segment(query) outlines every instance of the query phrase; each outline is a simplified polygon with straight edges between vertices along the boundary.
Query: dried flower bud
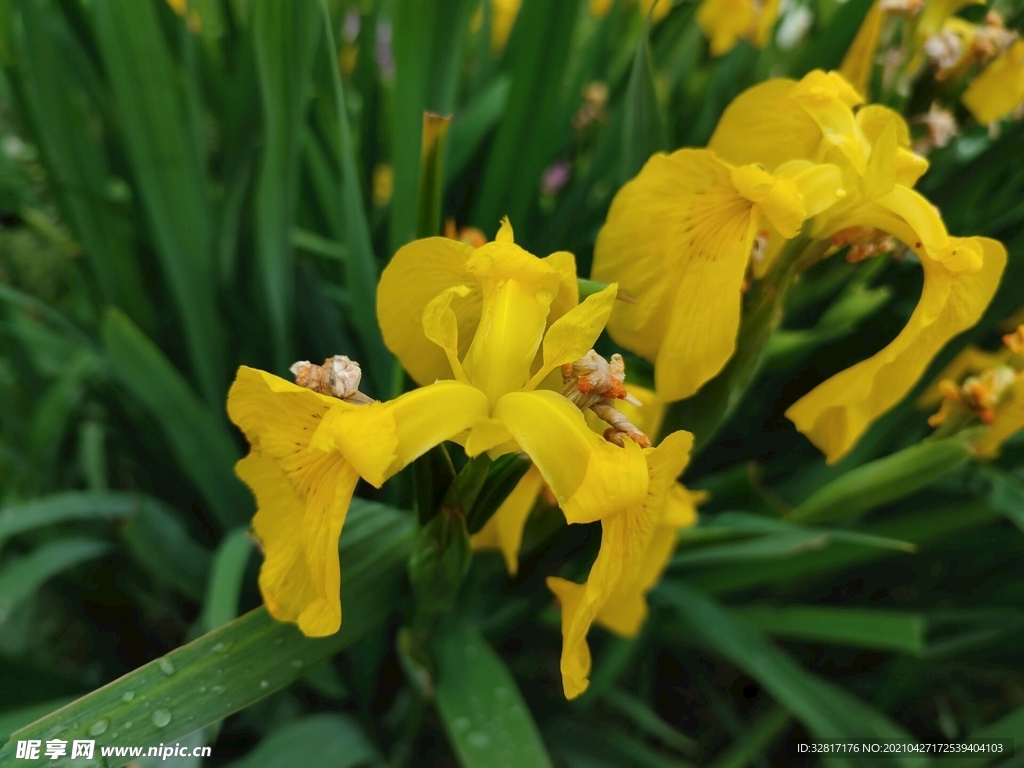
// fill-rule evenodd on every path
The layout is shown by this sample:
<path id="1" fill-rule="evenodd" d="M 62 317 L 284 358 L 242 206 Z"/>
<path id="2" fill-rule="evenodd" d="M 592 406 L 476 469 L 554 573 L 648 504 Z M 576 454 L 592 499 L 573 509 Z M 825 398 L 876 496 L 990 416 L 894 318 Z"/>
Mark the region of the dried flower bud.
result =
<path id="1" fill-rule="evenodd" d="M 357 404 L 367 404 L 375 401 L 358 390 L 361 379 L 361 371 L 359 363 L 343 355 L 336 355 L 326 359 L 322 365 L 315 365 L 308 361 L 298 361 L 289 368 L 296 378 L 296 384 L 325 395 L 331 396 Z"/>
<path id="2" fill-rule="evenodd" d="M 1013 332 L 1002 337 L 1003 344 L 1013 353 L 1019 355 L 1024 354 L 1024 324 L 1020 324 Z"/>
<path id="3" fill-rule="evenodd" d="M 624 435 L 643 447 L 650 447 L 651 443 L 648 437 L 630 422 L 626 416 L 615 409 L 614 400 L 621 399 L 638 406 L 640 402 L 626 392 L 624 383 L 625 375 L 625 365 L 621 355 L 613 354 L 609 362 L 592 349 L 584 357 L 572 363 L 562 364 L 561 371 L 563 382 L 563 395 L 582 410 L 590 409 L 600 418 L 612 426 L 603 434 L 607 440 L 621 446 Z"/>

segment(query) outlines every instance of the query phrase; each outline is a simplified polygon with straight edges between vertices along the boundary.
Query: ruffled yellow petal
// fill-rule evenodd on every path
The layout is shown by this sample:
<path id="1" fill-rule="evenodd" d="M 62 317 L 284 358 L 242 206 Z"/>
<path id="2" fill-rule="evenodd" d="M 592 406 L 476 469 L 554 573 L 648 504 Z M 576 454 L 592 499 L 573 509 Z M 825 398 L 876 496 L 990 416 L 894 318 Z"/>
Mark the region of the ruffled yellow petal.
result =
<path id="1" fill-rule="evenodd" d="M 544 482 L 541 474 L 535 466 L 531 466 L 512 491 L 481 530 L 471 538 L 471 546 L 474 551 L 498 549 L 502 552 L 509 575 L 516 576 L 518 569 L 518 556 L 526 523 L 541 491 Z"/>
<path id="2" fill-rule="evenodd" d="M 668 491 L 662 520 L 662 524 L 676 529 L 691 527 L 697 524 L 698 517 L 697 507 L 708 499 L 709 495 L 707 491 L 691 491 L 681 484 L 677 483 Z"/>
<path id="3" fill-rule="evenodd" d="M 423 325 L 423 314 L 429 303 L 445 291 L 456 286 L 468 285 L 471 291 L 465 296 L 453 298 L 451 306 L 458 321 L 459 358 L 468 350 L 479 322 L 481 294 L 464 267 L 474 250 L 471 246 L 452 239 L 437 237 L 418 240 L 401 247 L 382 274 L 377 293 L 377 316 L 386 345 L 398 358 L 413 379 L 420 385 L 427 385 L 438 379 L 453 378 L 453 373 L 444 350 L 425 336 Z"/>
<path id="4" fill-rule="evenodd" d="M 987 124 L 1000 120 L 1018 108 L 1024 101 L 1024 40 L 1018 40 L 1003 54 L 991 63 L 986 68 L 970 85 L 960 99 L 980 124 Z"/>
<path id="5" fill-rule="evenodd" d="M 959 259 L 963 250 L 975 255 L 966 261 L 981 261 L 980 269 L 974 272 L 952 273 L 945 264 L 929 257 L 923 249 L 915 248 L 925 271 L 924 287 L 918 305 L 903 331 L 882 351 L 825 381 L 790 407 L 785 414 L 824 453 L 829 464 L 835 463 L 851 449 L 868 426 L 902 399 L 922 375 L 930 362 L 948 341 L 977 322 L 995 292 L 1006 261 L 1006 249 L 998 242 L 985 238 L 962 238 L 950 238 L 949 248 Z"/>
<path id="6" fill-rule="evenodd" d="M 683 149 L 668 155 L 653 155 L 638 176 L 618 191 L 596 242 L 593 277 L 606 283 L 617 279 L 622 288 L 637 299 L 636 305 L 616 304 L 608 325 L 609 334 L 622 346 L 655 362 L 658 394 L 668 402 L 687 397 L 720 371 L 733 352 L 740 319 L 741 288 L 754 237 L 763 214 L 768 213 L 789 229 L 802 214 L 802 204 L 790 180 L 774 178 L 753 167 L 734 169 L 706 150 Z"/>
<path id="7" fill-rule="evenodd" d="M 725 110 L 707 146 L 724 160 L 737 165 L 761 163 L 771 172 L 787 161 L 798 159 L 848 165 L 858 176 L 864 173 L 865 157 L 852 109 L 863 100 L 838 73 L 814 70 L 799 81 L 775 79 L 756 85 L 740 94 Z"/>
<path id="8" fill-rule="evenodd" d="M 461 382 L 466 382 L 466 376 L 458 356 L 458 320 L 451 308 L 451 302 L 457 298 L 464 298 L 472 292 L 468 285 L 459 285 L 446 289 L 427 304 L 423 314 L 423 331 L 427 339 L 441 347 L 445 354 L 454 377 Z"/>
<path id="9" fill-rule="evenodd" d="M 588 297 L 580 304 L 569 311 L 551 325 L 544 337 L 543 344 L 543 360 L 541 368 L 536 372 L 527 386 L 527 390 L 534 388 L 554 369 L 564 363 L 572 362 L 584 356 L 594 345 L 607 323 L 617 296 L 618 284 L 612 283 L 601 291 Z"/>
<path id="10" fill-rule="evenodd" d="M 561 279 L 559 273 L 549 265 L 508 240 L 500 239 L 475 250 L 466 263 L 466 268 L 478 284 L 482 295 L 481 315 L 477 331 L 463 361 L 466 373 L 472 383 L 487 394 L 493 404 L 501 395 L 521 389 L 530 378 L 532 365 L 544 333 L 550 308 L 559 291 Z M 511 227 L 506 224 L 499 233 L 499 238 L 511 238 Z"/>
<path id="11" fill-rule="evenodd" d="M 559 393 L 543 390 L 511 393 L 501 398 L 494 410 L 494 418 L 504 423 L 518 445 L 533 461 L 550 487 L 569 523 L 591 522 L 616 513 L 641 501 L 647 493 L 647 470 L 641 450 L 628 440 L 625 449 L 608 442 L 588 428 L 581 411 Z"/>
<path id="12" fill-rule="evenodd" d="M 864 19 L 853 42 L 845 55 L 839 70 L 840 74 L 860 93 L 867 94 L 870 76 L 884 19 L 879 0 L 875 1 Z"/>
<path id="13" fill-rule="evenodd" d="M 625 592 L 629 603 L 623 611 L 638 627 L 636 601 L 638 592 L 641 600 L 649 588 L 650 566 L 646 558 L 661 517 L 666 496 L 688 460 L 693 437 L 688 432 L 671 433 L 657 448 L 644 450 L 648 471 L 647 493 L 641 502 L 602 520 L 602 539 L 598 556 L 584 585 L 576 585 L 561 579 L 548 579 L 548 585 L 562 602 L 563 640 L 561 667 L 565 696 L 571 699 L 585 691 L 589 683 L 590 653 L 586 638 L 592 624 L 605 609 L 609 601 L 621 591 Z M 606 614 L 613 624 L 625 629 L 626 618 L 612 610 Z"/>
<path id="14" fill-rule="evenodd" d="M 327 415 L 355 410 L 359 407 L 312 392 L 263 371 L 241 367 L 228 396 L 228 415 L 246 433 L 252 452 L 235 466 L 239 477 L 253 490 L 258 507 L 252 525 L 263 546 L 265 557 L 259 576 L 260 588 L 269 612 L 278 620 L 296 623 L 307 636 L 331 635 L 340 627 L 341 617 L 338 541 L 358 475 L 339 450 L 319 451 L 310 445 Z"/>

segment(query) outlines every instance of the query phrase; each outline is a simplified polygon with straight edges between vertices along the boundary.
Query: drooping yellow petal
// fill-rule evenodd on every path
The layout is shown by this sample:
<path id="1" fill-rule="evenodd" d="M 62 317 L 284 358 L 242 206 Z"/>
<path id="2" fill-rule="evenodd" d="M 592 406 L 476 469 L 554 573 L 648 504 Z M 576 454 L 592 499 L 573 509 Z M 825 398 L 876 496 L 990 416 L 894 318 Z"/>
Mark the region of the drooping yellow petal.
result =
<path id="1" fill-rule="evenodd" d="M 453 380 L 444 380 L 411 391 L 391 401 L 374 403 L 343 411 L 334 410 L 325 416 L 313 442 L 313 447 L 326 450 L 332 448 L 343 452 L 364 478 L 377 487 L 431 448 L 469 429 L 478 422 L 488 418 L 489 407 L 486 396 L 474 387 Z"/>
<path id="2" fill-rule="evenodd" d="M 867 94 L 869 89 L 869 80 L 873 65 L 884 18 L 880 0 L 875 0 L 844 57 L 839 72 L 859 93 Z"/>
<path id="3" fill-rule="evenodd" d="M 257 503 L 257 512 L 253 519 L 253 528 L 263 547 L 264 561 L 260 569 L 259 586 L 269 613 L 277 620 L 295 623 L 306 636 L 317 637 L 331 635 L 339 629 L 342 620 L 338 542 L 358 476 L 339 453 L 306 452 L 305 463 L 300 470 L 287 473 L 278 462 L 256 451 L 237 463 L 235 472 L 253 490 Z"/>
<path id="4" fill-rule="evenodd" d="M 602 519 L 602 536 L 600 549 L 585 585 L 576 585 L 561 579 L 548 579 L 548 585 L 562 601 L 563 643 L 561 665 L 564 693 L 570 700 L 585 691 L 589 683 L 590 653 L 586 638 L 590 628 L 612 598 L 622 589 L 631 603 L 627 608 L 633 620 L 636 616 L 635 598 L 638 592 L 641 600 L 651 585 L 645 584 L 649 576 L 647 556 L 653 537 L 658 526 L 667 494 L 687 462 L 693 436 L 685 432 L 676 432 L 669 435 L 658 448 L 644 450 L 648 473 L 647 492 L 643 500 L 617 514 Z M 612 611 L 607 614 L 613 623 L 625 625 L 624 618 Z"/>
<path id="5" fill-rule="evenodd" d="M 516 576 L 518 569 L 518 556 L 527 519 L 535 504 L 543 486 L 543 478 L 536 466 L 531 466 L 512 491 L 481 530 L 471 538 L 471 546 L 474 551 L 498 549 L 502 552 L 509 575 Z"/>
<path id="6" fill-rule="evenodd" d="M 265 556 L 258 581 L 268 610 L 276 619 L 295 623 L 309 636 L 330 635 L 339 629 L 341 617 L 338 541 L 358 475 L 340 451 L 317 451 L 310 445 L 327 415 L 355 410 L 359 407 L 306 389 L 262 371 L 242 366 L 228 394 L 228 416 L 243 430 L 251 446 L 250 454 L 236 465 L 238 475 L 253 491 L 258 506 L 252 525 L 263 545 Z"/>
<path id="7" fill-rule="evenodd" d="M 607 323 L 617 296 L 618 286 L 613 283 L 601 291 L 588 297 L 580 304 L 569 311 L 551 325 L 544 337 L 542 350 L 543 360 L 541 368 L 536 372 L 527 386 L 528 389 L 536 388 L 550 371 L 563 364 L 575 361 L 584 356 L 594 345 Z"/>
<path id="8" fill-rule="evenodd" d="M 799 81 L 775 79 L 753 86 L 742 93 L 726 108 L 707 146 L 719 157 L 736 165 L 760 163 L 771 172 L 787 161 L 798 159 L 848 165 L 854 174 L 863 175 L 865 158 L 852 108 L 862 102 L 861 96 L 837 73 L 814 70 Z"/>
<path id="9" fill-rule="evenodd" d="M 635 178 L 618 191 L 596 242 L 593 278 L 607 283 L 617 279 L 624 290 L 637 299 L 636 305 L 616 304 L 607 328 L 618 344 L 655 362 L 658 395 L 669 402 L 687 397 L 720 371 L 733 352 L 740 319 L 741 288 L 754 237 L 763 213 L 768 213 L 789 228 L 802 213 L 800 197 L 792 195 L 792 182 L 767 175 L 755 168 L 734 169 L 706 150 L 683 149 L 668 155 L 654 155 Z"/>
<path id="10" fill-rule="evenodd" d="M 1017 40 L 1007 51 L 991 63 L 986 68 L 970 85 L 960 99 L 980 124 L 987 124 L 1000 120 L 1018 108 L 1024 101 L 1024 40 Z"/>
<path id="11" fill-rule="evenodd" d="M 907 324 L 895 340 L 877 354 L 832 377 L 803 397 L 787 410 L 786 415 L 824 453 L 829 464 L 835 463 L 849 451 L 868 427 L 903 398 L 919 379 L 930 362 L 948 341 L 977 322 L 995 292 L 1006 261 L 1006 249 L 998 242 L 985 238 L 950 238 L 950 252 L 970 251 L 982 266 L 975 272 L 952 273 L 941 261 L 930 258 L 922 248 L 915 248 L 926 273 L 921 299 Z"/>
<path id="12" fill-rule="evenodd" d="M 560 274 L 548 264 L 511 242 L 511 226 L 506 223 L 499 232 L 499 239 L 476 250 L 467 261 L 466 268 L 480 287 L 482 298 L 481 314 L 476 333 L 463 360 L 463 365 L 469 379 L 495 403 L 503 394 L 520 389 L 530 378 L 532 364 L 543 337 L 550 308 L 559 291 Z"/>
<path id="13" fill-rule="evenodd" d="M 698 517 L 697 507 L 708 499 L 709 495 L 707 491 L 691 491 L 681 484 L 677 483 L 668 491 L 662 520 L 662 524 L 676 529 L 691 527 L 697 523 Z"/>
<path id="14" fill-rule="evenodd" d="M 520 448 L 531 458 L 552 490 L 568 522 L 591 522 L 616 513 L 641 501 L 647 493 L 647 471 L 642 451 L 629 440 L 624 448 L 610 443 L 589 429 L 580 410 L 560 394 L 552 391 L 535 391 L 510 393 L 501 398 L 494 410 L 494 418 L 504 423 Z"/>
<path id="15" fill-rule="evenodd" d="M 436 237 L 417 240 L 402 247 L 383 271 L 377 293 L 377 315 L 386 345 L 394 353 L 413 379 L 420 385 L 427 385 L 438 379 L 453 378 L 453 373 L 444 350 L 425 336 L 423 325 L 423 314 L 429 303 L 445 291 L 456 286 L 467 286 L 471 289 L 467 295 L 454 297 L 450 305 L 458 321 L 459 357 L 466 354 L 479 322 L 481 293 L 466 271 L 465 265 L 474 250 L 471 246 L 452 239 Z"/>

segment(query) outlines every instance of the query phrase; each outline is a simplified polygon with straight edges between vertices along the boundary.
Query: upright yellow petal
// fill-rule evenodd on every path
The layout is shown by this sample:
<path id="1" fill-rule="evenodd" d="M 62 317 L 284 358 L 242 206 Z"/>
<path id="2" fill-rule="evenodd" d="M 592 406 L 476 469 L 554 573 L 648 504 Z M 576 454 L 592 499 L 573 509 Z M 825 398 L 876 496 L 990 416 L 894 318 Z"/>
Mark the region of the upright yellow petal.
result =
<path id="1" fill-rule="evenodd" d="M 790 407 L 785 414 L 824 453 L 829 464 L 835 463 L 852 448 L 868 426 L 900 401 L 916 383 L 934 357 L 953 337 L 975 324 L 994 295 L 1006 261 L 1006 249 L 998 242 L 985 238 L 950 238 L 951 252 L 969 251 L 977 256 L 981 266 L 976 272 L 953 273 L 940 261 L 929 257 L 923 249 L 915 247 L 925 271 L 925 281 L 920 301 L 903 331 L 882 351 L 825 381 Z"/>
<path id="2" fill-rule="evenodd" d="M 512 491 L 481 530 L 471 538 L 471 546 L 474 551 L 498 549 L 502 552 L 509 575 L 516 576 L 518 569 L 518 556 L 526 523 L 531 511 L 535 505 L 544 483 L 542 475 L 535 466 L 531 466 Z"/>
<path id="3" fill-rule="evenodd" d="M 630 600 L 645 594 L 650 585 L 646 583 L 647 555 L 661 516 L 667 493 L 686 464 L 692 444 L 692 435 L 684 432 L 671 433 L 659 447 L 643 451 L 647 461 L 647 493 L 641 502 L 602 520 L 602 538 L 598 556 L 584 585 L 576 585 L 561 579 L 548 579 L 548 585 L 562 601 L 563 644 L 561 666 L 565 696 L 571 699 L 585 691 L 589 683 L 590 653 L 586 638 L 591 626 L 614 596 L 622 589 Z M 607 614 L 612 622 L 621 617 L 612 611 Z M 639 621 L 635 621 L 634 631 L 639 628 Z"/>
<path id="4" fill-rule="evenodd" d="M 868 94 L 870 76 L 873 65 L 884 18 L 880 0 L 875 0 L 868 12 L 842 62 L 839 72 L 858 92 Z"/>
<path id="5" fill-rule="evenodd" d="M 453 373 L 444 350 L 425 336 L 423 325 L 423 314 L 429 303 L 445 291 L 456 286 L 467 286 L 471 289 L 467 295 L 453 298 L 450 305 L 458 321 L 459 356 L 465 355 L 479 323 L 481 293 L 464 267 L 474 250 L 471 246 L 449 238 L 433 237 L 414 241 L 402 247 L 383 271 L 377 293 L 377 315 L 386 345 L 394 353 L 413 379 L 420 385 L 427 385 L 438 379 L 453 378 Z"/>
<path id="6" fill-rule="evenodd" d="M 507 394 L 500 399 L 492 415 L 506 426 L 518 445 L 533 461 L 552 490 L 568 522 L 591 522 L 616 513 L 641 501 L 647 493 L 647 470 L 642 451 L 629 440 L 624 448 L 610 443 L 589 429 L 581 411 L 559 393 L 543 390 Z"/>
<path id="7" fill-rule="evenodd" d="M 963 103 L 979 123 L 987 124 L 1000 120 L 1018 108 L 1024 101 L 1024 40 L 1017 40 L 1005 53 L 988 65 L 980 75 L 974 79 L 961 98 Z"/>
<path id="8" fill-rule="evenodd" d="M 755 26 L 756 20 L 753 3 L 749 0 L 703 0 L 697 11 L 696 20 L 702 31 L 709 41 L 711 54 L 717 57 L 729 52 L 740 40 L 748 37 Z"/>
<path id="9" fill-rule="evenodd" d="M 477 249 L 465 265 L 480 287 L 482 298 L 481 316 L 477 331 L 462 363 L 471 382 L 487 394 L 492 404 L 505 393 L 519 390 L 530 378 L 532 365 L 544 334 L 551 305 L 558 294 L 561 280 L 559 273 L 549 265 L 508 240 L 500 240 Z M 511 238 L 511 226 L 506 237 Z"/>
<path id="10" fill-rule="evenodd" d="M 570 363 L 584 356 L 594 345 L 607 323 L 616 299 L 618 287 L 613 283 L 601 291 L 588 297 L 580 304 L 569 311 L 551 325 L 544 336 L 542 352 L 543 360 L 541 368 L 535 373 L 527 387 L 531 389 L 539 385 L 548 373 L 564 363 Z"/>

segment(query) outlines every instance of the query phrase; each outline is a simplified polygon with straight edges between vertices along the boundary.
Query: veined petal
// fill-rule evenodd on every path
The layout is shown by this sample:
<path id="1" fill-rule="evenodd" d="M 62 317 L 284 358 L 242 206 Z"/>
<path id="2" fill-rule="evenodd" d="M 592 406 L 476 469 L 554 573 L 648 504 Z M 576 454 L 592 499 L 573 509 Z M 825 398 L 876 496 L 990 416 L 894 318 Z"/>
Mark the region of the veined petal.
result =
<path id="1" fill-rule="evenodd" d="M 534 359 L 543 337 L 550 308 L 559 291 L 561 279 L 559 273 L 549 265 L 508 240 L 500 240 L 477 249 L 465 266 L 479 284 L 482 295 L 481 317 L 476 334 L 462 362 L 469 380 L 486 394 L 493 404 L 505 393 L 518 390 L 529 380 Z M 499 235 L 511 238 L 511 227 L 505 223 Z"/>
<path id="2" fill-rule="evenodd" d="M 758 205 L 765 218 L 787 239 L 795 237 L 808 214 L 802 196 L 794 180 L 770 175 L 757 165 L 746 165 L 733 170 L 731 176 L 733 182 L 737 190 L 742 196 Z"/>
<path id="3" fill-rule="evenodd" d="M 459 357 L 463 356 L 468 349 L 479 322 L 481 294 L 464 267 L 474 250 L 471 246 L 449 238 L 435 237 L 413 241 L 399 249 L 381 275 L 377 296 L 377 316 L 386 345 L 398 358 L 413 379 L 420 385 L 430 384 L 436 380 L 452 378 L 453 373 L 444 350 L 426 338 L 423 327 L 423 314 L 429 303 L 446 290 L 458 286 L 468 286 L 471 290 L 464 296 L 454 296 L 450 306 L 458 321 Z"/>
<path id="4" fill-rule="evenodd" d="M 647 559 L 668 492 L 688 460 L 693 436 L 685 432 L 671 433 L 657 448 L 644 450 L 648 473 L 647 494 L 641 502 L 602 520 L 602 536 L 600 550 L 585 584 L 579 586 L 560 579 L 548 579 L 548 585 L 562 600 L 563 640 L 561 669 L 565 694 L 570 700 L 588 687 L 590 653 L 586 640 L 591 625 L 606 608 L 609 601 L 621 592 L 625 594 L 628 604 L 622 617 L 611 610 L 605 616 L 620 629 L 638 629 L 646 609 L 645 603 L 638 617 L 636 600 L 641 600 L 653 583 Z"/>
<path id="5" fill-rule="evenodd" d="M 613 338 L 625 348 L 656 362 L 657 391 L 667 401 L 686 398 L 721 370 L 734 350 L 740 315 L 741 288 L 759 218 L 754 204 L 737 190 L 732 179 L 732 168 L 706 150 L 683 149 L 668 155 L 654 155 L 637 176 L 618 191 L 596 242 L 593 278 L 603 282 L 618 280 L 622 288 L 637 299 L 636 305 L 616 304 L 607 327 Z"/>
<path id="6" fill-rule="evenodd" d="M 568 522 L 590 522 L 618 512 L 641 501 L 647 493 L 647 471 L 642 453 L 637 446 L 621 448 L 606 441 L 587 427 L 582 412 L 559 393 L 537 389 L 537 391 L 510 393 L 501 398 L 494 410 L 494 418 L 504 423 L 521 449 L 528 454 L 552 490 Z"/>
<path id="7" fill-rule="evenodd" d="M 509 575 L 516 576 L 518 569 L 518 555 L 526 522 L 536 502 L 544 483 L 542 475 L 535 466 L 531 466 L 512 491 L 481 530 L 471 538 L 471 546 L 474 551 L 497 549 L 501 550 Z"/>
<path id="8" fill-rule="evenodd" d="M 618 288 L 617 284 L 613 283 L 601 291 L 588 297 L 583 302 L 570 310 L 552 324 L 545 335 L 543 342 L 543 364 L 531 379 L 526 388 L 532 389 L 539 385 L 548 373 L 564 363 L 573 362 L 584 356 L 594 345 L 608 321 L 616 298 Z"/>
<path id="9" fill-rule="evenodd" d="M 304 450 L 295 456 L 287 471 L 280 462 L 255 451 L 235 465 L 237 474 L 253 491 L 258 506 L 252 526 L 264 549 L 264 561 L 260 569 L 259 586 L 268 610 L 276 620 L 296 623 L 306 636 L 316 637 L 334 634 L 341 625 L 340 574 L 338 542 L 358 476 L 339 453 Z"/>
<path id="10" fill-rule="evenodd" d="M 988 65 L 980 75 L 976 77 L 964 93 L 961 100 L 979 123 L 988 124 L 999 120 L 1012 112 L 1024 101 L 1024 40 L 1017 40 L 1005 53 Z"/>
<path id="11" fill-rule="evenodd" d="M 453 380 L 443 380 L 411 391 L 391 401 L 375 403 L 344 411 L 333 411 L 326 416 L 313 442 L 314 448 L 339 450 L 368 482 L 378 487 L 389 478 L 430 449 L 470 428 L 477 422 L 489 418 L 487 397 L 474 387 Z"/>
<path id="12" fill-rule="evenodd" d="M 954 274 L 941 263 L 929 258 L 923 250 L 917 248 L 925 273 L 924 289 L 918 305 L 903 331 L 882 351 L 825 381 L 790 407 L 785 414 L 824 453 L 829 464 L 834 464 L 850 450 L 868 426 L 902 399 L 918 380 L 934 357 L 951 338 L 975 324 L 994 295 L 1006 261 L 1006 249 L 993 239 L 975 238 L 950 238 L 954 250 L 966 249 L 980 255 L 981 265 L 979 271 Z"/>

